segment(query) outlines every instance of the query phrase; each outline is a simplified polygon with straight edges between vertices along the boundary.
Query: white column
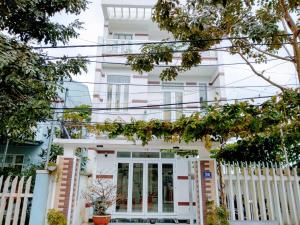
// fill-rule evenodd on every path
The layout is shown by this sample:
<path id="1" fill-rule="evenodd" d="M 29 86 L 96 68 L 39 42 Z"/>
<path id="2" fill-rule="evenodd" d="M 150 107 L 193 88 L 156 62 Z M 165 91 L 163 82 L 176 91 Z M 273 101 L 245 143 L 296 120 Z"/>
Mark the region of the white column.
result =
<path id="1" fill-rule="evenodd" d="M 87 152 L 87 158 L 88 156 L 87 165 L 87 173 L 89 173 L 93 175 L 95 175 L 97 171 L 97 152 L 93 149 L 88 149 Z"/>
<path id="2" fill-rule="evenodd" d="M 76 147 L 73 145 L 65 145 L 63 146 L 64 150 L 64 156 L 71 157 L 75 156 L 75 151 Z"/>

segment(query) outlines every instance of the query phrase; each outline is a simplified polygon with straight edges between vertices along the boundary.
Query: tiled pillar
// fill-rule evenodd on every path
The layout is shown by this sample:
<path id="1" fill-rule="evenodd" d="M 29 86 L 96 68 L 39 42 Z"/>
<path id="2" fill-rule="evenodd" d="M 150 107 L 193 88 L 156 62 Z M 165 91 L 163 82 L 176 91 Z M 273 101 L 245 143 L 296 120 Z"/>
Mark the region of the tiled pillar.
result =
<path id="1" fill-rule="evenodd" d="M 208 160 L 199 160 L 194 162 L 195 179 L 195 183 L 196 187 L 195 186 L 196 196 L 196 201 L 197 225 L 206 225 L 206 205 L 207 201 L 212 201 L 216 204 L 217 199 L 217 195 L 216 180 L 217 179 L 215 165 L 215 161 L 210 159 L 206 159 Z"/>
<path id="2" fill-rule="evenodd" d="M 74 157 L 59 156 L 57 160 L 58 167 L 57 176 L 58 182 L 57 180 L 55 191 L 55 195 L 54 208 L 61 210 L 67 218 L 68 222 L 68 225 L 74 225 L 73 220 L 75 208 L 77 205 L 77 199 L 79 182 L 80 160 L 78 157 L 72 156 Z"/>

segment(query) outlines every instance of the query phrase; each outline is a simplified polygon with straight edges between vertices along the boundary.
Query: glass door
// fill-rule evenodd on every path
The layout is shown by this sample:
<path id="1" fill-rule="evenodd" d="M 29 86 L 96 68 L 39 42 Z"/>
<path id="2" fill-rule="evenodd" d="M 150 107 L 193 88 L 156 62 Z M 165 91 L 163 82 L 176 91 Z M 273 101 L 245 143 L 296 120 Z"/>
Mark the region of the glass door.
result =
<path id="1" fill-rule="evenodd" d="M 117 190 L 117 194 L 120 199 L 116 205 L 116 212 L 124 213 L 143 214 L 172 213 L 174 212 L 174 184 L 173 180 L 174 174 L 172 163 L 167 163 L 150 161 L 146 160 L 142 161 L 135 160 L 135 162 L 118 163 Z"/>

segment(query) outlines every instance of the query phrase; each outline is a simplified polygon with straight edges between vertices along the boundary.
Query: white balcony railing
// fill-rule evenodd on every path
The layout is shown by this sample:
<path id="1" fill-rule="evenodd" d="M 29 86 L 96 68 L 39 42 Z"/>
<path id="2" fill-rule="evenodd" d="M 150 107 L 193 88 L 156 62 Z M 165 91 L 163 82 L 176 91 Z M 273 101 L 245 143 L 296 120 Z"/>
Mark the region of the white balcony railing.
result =
<path id="1" fill-rule="evenodd" d="M 143 46 L 142 43 L 148 42 L 156 42 L 153 40 L 133 40 L 115 39 L 104 39 L 103 42 L 103 44 L 107 44 L 108 45 L 112 44 L 114 46 L 105 46 L 103 49 L 103 54 L 107 55 L 114 54 L 121 54 L 136 53 L 140 53 L 140 48 Z M 205 58 L 216 58 L 217 56 L 216 51 L 208 51 L 206 52 L 202 52 L 202 57 Z M 179 52 L 176 56 L 180 56 Z M 135 44 L 137 43 L 141 43 L 141 44 Z M 125 45 L 125 44 L 129 44 L 130 45 Z"/>

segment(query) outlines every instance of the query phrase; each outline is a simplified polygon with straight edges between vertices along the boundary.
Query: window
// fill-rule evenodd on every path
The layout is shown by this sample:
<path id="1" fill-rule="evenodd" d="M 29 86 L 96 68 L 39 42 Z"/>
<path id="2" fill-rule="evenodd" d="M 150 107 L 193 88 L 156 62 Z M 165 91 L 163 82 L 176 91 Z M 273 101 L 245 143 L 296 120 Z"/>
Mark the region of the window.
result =
<path id="1" fill-rule="evenodd" d="M 132 40 L 133 35 L 132 34 L 118 33 L 114 33 L 113 35 L 113 39 L 117 39 L 128 40 Z"/>
<path id="2" fill-rule="evenodd" d="M 119 163 L 118 165 L 118 169 L 117 188 L 117 195 L 118 199 L 120 199 L 116 204 L 116 211 L 119 212 L 125 212 L 127 211 L 128 193 L 128 182 L 129 164 L 127 163 Z"/>
<path id="3" fill-rule="evenodd" d="M 171 164 L 163 164 L 162 167 L 162 184 L 163 206 L 163 212 L 173 212 L 174 210 L 174 198 L 173 175 L 173 165 Z"/>
<path id="4" fill-rule="evenodd" d="M 12 167 L 16 168 L 21 171 L 23 167 L 24 163 L 24 155 L 16 154 L 7 154 L 5 158 L 4 167 Z M 4 156 L 3 154 L 0 154 L 0 164 L 2 167 Z"/>
<path id="5" fill-rule="evenodd" d="M 199 100 L 201 105 L 206 104 L 207 98 L 207 85 L 204 83 L 200 83 L 199 86 Z"/>
<path id="6" fill-rule="evenodd" d="M 183 105 L 181 104 L 183 101 L 183 97 L 184 85 L 183 83 L 167 82 L 163 82 L 162 84 L 163 98 L 163 104 L 173 104 L 175 105 L 165 106 L 167 109 L 164 110 L 163 115 L 163 120 L 169 121 L 173 120 L 178 119 L 182 116 L 183 112 Z"/>
<path id="7" fill-rule="evenodd" d="M 135 158 L 158 158 L 160 157 L 159 152 L 132 152 L 132 157 Z"/>
<path id="8" fill-rule="evenodd" d="M 108 75 L 107 78 L 108 85 L 107 86 L 107 108 L 111 109 L 114 108 L 115 110 L 119 110 L 121 108 L 126 108 L 128 107 L 129 93 L 129 88 L 130 78 L 129 76 L 115 75 Z"/>
<path id="9" fill-rule="evenodd" d="M 113 34 L 114 44 L 124 44 L 130 42 L 132 40 L 133 36 L 132 34 L 116 33 Z M 128 45 L 123 45 L 119 46 L 115 45 L 117 46 L 112 46 L 112 49 L 113 53 L 128 53 L 132 52 L 132 46 Z"/>

